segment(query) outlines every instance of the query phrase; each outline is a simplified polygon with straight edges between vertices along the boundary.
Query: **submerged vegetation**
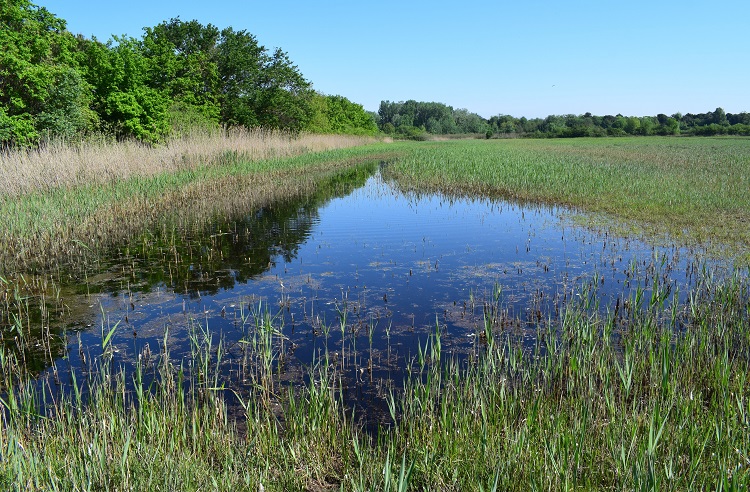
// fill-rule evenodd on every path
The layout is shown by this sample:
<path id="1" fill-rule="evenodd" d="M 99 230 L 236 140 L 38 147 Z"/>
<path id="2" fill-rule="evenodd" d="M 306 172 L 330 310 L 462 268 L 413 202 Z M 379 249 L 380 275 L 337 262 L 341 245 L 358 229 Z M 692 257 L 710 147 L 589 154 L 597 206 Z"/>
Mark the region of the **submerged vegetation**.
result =
<path id="1" fill-rule="evenodd" d="M 748 249 L 750 145 L 743 139 L 502 140 L 383 144 L 362 139 L 224 134 L 151 148 L 129 143 L 76 148 L 54 147 L 2 155 L 6 188 L 0 203 L 0 335 L 0 488 L 64 490 L 313 490 L 702 489 L 744 490 L 750 483 L 750 280 L 744 266 L 726 274 L 693 268 L 689 290 L 677 291 L 663 279 L 672 262 L 656 252 L 647 268 L 629 267 L 633 294 L 607 305 L 597 277 L 581 279 L 555 308 L 535 310 L 528 319 L 507 319 L 502 290 L 464 300 L 481 320 L 469 355 L 448 352 L 446 323 L 437 316 L 431 334 L 419 334 L 418 351 L 402 355 L 404 383 L 383 388 L 383 413 L 372 419 L 366 406 L 350 403 L 359 385 L 346 374 L 372 378 L 372 337 L 391 337 L 389 325 L 355 326 L 343 298 L 335 320 L 319 320 L 316 329 L 325 342 L 292 383 L 280 377 L 290 351 L 283 282 L 279 306 L 261 301 L 239 303 L 219 316 L 232 316 L 242 339 L 231 345 L 206 314 L 186 312 L 190 354 L 175 358 L 168 324 L 157 346 L 143 346 L 129 365 L 120 365 L 114 340 L 121 323 L 102 311 L 98 326 L 55 333 L 51 318 L 70 320 L 80 314 L 72 301 L 60 293 L 63 287 L 89 288 L 88 276 L 114 251 L 137 250 L 142 257 L 172 255 L 176 261 L 165 289 L 186 284 L 195 264 L 209 270 L 219 250 L 212 236 L 225 234 L 222 220 L 263 215 L 257 211 L 283 197 L 312 196 L 328 187 L 339 189 L 341 175 L 362 180 L 357 164 L 386 161 L 382 173 L 400 188 L 445 196 L 476 195 L 567 206 L 603 217 L 681 243 L 714 244 L 742 265 Z M 231 266 L 238 282 L 272 260 L 271 247 L 263 247 L 262 258 Z M 230 353 L 242 353 L 231 365 L 244 386 L 228 386 L 220 374 Z M 129 288 L 147 262 L 133 262 L 117 279 Z M 307 230 L 285 231 L 280 221 L 273 230 L 292 236 L 291 249 Z M 49 364 L 46 377 L 30 355 L 33 351 Z M 234 235 L 263 236 L 249 226 Z M 63 371 L 78 359 L 81 371 Z M 82 334 L 96 340 L 91 346 L 81 343 Z M 337 348 L 327 338 L 338 329 Z M 99 167 L 105 161 L 122 165 Z"/>
<path id="2" fill-rule="evenodd" d="M 0 481 L 6 488 L 31 489 L 260 490 L 419 490 L 611 488 L 658 490 L 706 489 L 742 490 L 750 481 L 750 385 L 749 286 L 747 276 L 733 276 L 721 284 L 704 277 L 684 306 L 671 303 L 671 295 L 656 282 L 648 298 L 639 293 L 626 301 L 629 308 L 599 315 L 591 306 L 597 302 L 596 279 L 583 285 L 558 319 L 542 317 L 535 326 L 537 340 L 531 349 L 489 317 L 479 356 L 462 362 L 442 352 L 440 322 L 411 362 L 404 386 L 388 395 L 389 423 L 370 433 L 357 424 L 358 409 L 346 409 L 340 367 L 328 349 L 307 370 L 308 385 L 294 388 L 274 383 L 274 369 L 283 337 L 275 317 L 261 306 L 248 311 L 242 321 L 248 325 L 247 352 L 256 365 L 251 374 L 254 390 L 248 395 L 234 394 L 219 386 L 218 367 L 225 350 L 221 337 L 198 320 L 191 321 L 193 355 L 187 360 L 172 360 L 166 336 L 157 353 L 142 354 L 133 374 L 111 366 L 108 326 L 102 326 L 101 355 L 93 359 L 86 379 L 70 381 L 74 391 L 43 399 L 19 371 L 19 361 L 5 351 L 0 354 L 3 385 Z M 237 421 L 226 403 L 240 400 L 243 419 Z M 156 374 L 146 384 L 144 373 Z"/>

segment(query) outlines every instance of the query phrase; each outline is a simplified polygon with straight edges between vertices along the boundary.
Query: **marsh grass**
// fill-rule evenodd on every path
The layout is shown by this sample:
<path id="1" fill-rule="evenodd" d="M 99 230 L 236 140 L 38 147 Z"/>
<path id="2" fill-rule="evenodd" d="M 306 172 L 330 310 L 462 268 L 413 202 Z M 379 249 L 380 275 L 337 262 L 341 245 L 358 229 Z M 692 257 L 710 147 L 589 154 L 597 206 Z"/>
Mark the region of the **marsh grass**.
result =
<path id="1" fill-rule="evenodd" d="M 648 138 L 545 140 L 510 140 L 442 142 L 425 144 L 387 168 L 389 174 L 401 187 L 417 191 L 492 196 L 524 202 L 540 202 L 571 207 L 585 213 L 599 213 L 597 225 L 619 223 L 621 230 L 636 230 L 653 236 L 668 237 L 680 242 L 729 246 L 747 260 L 750 241 L 750 145 L 749 139 L 684 139 Z"/>
<path id="2" fill-rule="evenodd" d="M 103 248 L 126 241 L 146 231 L 165 226 L 165 218 L 177 223 L 204 220 L 242 206 L 269 202 L 276 198 L 299 195 L 320 175 L 365 159 L 384 158 L 395 161 L 385 172 L 403 188 L 452 194 L 486 195 L 526 202 L 540 202 L 568 206 L 585 213 L 582 220 L 591 225 L 608 225 L 683 242 L 724 248 L 746 260 L 750 254 L 750 171 L 750 146 L 748 139 L 677 139 L 673 138 L 607 139 L 564 141 L 522 140 L 462 141 L 368 145 L 346 150 L 322 150 L 367 143 L 359 138 L 302 136 L 297 139 L 275 134 L 221 134 L 190 137 L 158 148 L 146 148 L 133 143 L 103 144 L 101 152 L 91 143 L 78 149 L 70 146 L 3 156 L 1 165 L 6 192 L 0 195 L 0 274 L 9 275 L 23 271 L 47 271 L 65 261 L 93 258 Z M 110 152 L 117 157 L 98 166 L 97 151 L 106 156 Z M 294 157 L 287 156 L 307 151 L 317 151 Z"/>
<path id="3" fill-rule="evenodd" d="M 285 158 L 308 153 L 351 147 L 376 142 L 373 138 L 338 135 L 295 134 L 257 129 L 238 129 L 194 132 L 158 145 L 149 145 L 134 141 L 119 141 L 90 139 L 79 142 L 52 142 L 32 150 L 7 150 L 0 152 L 0 195 L 18 196 L 34 192 L 43 192 L 61 188 L 106 184 L 119 180 L 192 170 L 201 167 L 224 163 L 228 160 L 251 162 L 276 158 Z"/>
<path id="4" fill-rule="evenodd" d="M 384 155 L 384 148 L 376 151 L 369 147 L 340 150 L 366 141 L 347 137 L 318 139 L 303 136 L 298 139 L 272 135 L 267 137 L 244 135 L 208 139 L 207 150 L 200 148 L 200 142 L 185 141 L 187 148 L 172 152 L 169 148 L 145 149 L 134 143 L 117 144 L 109 150 L 132 167 L 120 172 L 113 161 L 104 160 L 107 166 L 96 167 L 96 148 L 90 157 L 91 148 L 82 149 L 80 161 L 75 161 L 76 151 L 68 147 L 61 150 L 75 164 L 86 170 L 86 176 L 67 184 L 59 183 L 66 175 L 76 176 L 76 172 L 61 169 L 35 170 L 36 159 L 29 165 L 34 174 L 53 173 L 59 181 L 51 187 L 34 187 L 20 195 L 0 195 L 0 271 L 7 277 L 12 273 L 26 272 L 45 273 L 61 266 L 74 266 L 96 260 L 99 254 L 108 247 L 126 242 L 147 231 L 157 228 L 195 226 L 206 222 L 215 216 L 305 194 L 323 176 L 348 167 L 354 163 Z M 38 161 L 49 167 L 56 157 L 39 152 Z M 234 143 L 246 146 L 233 151 Z M 161 152 L 169 152 L 163 161 Z M 144 153 L 131 156 L 130 151 Z"/>
<path id="5" fill-rule="evenodd" d="M 565 204 L 664 226 L 670 233 L 701 234 L 723 241 L 733 238 L 717 226 L 715 213 L 733 217 L 724 227 L 738 228 L 746 216 L 746 140 L 619 139 L 602 142 L 447 142 L 365 147 L 248 163 L 232 154 L 206 166 L 85 184 L 62 185 L 3 199 L 3 268 L 0 272 L 0 297 L 7 322 L 1 333 L 24 350 L 0 349 L 0 489 L 17 490 L 553 490 L 569 489 L 668 490 L 704 489 L 747 490 L 750 482 L 750 281 L 744 269 L 720 280 L 707 269 L 682 299 L 654 273 L 648 282 L 633 271 L 633 282 L 643 282 L 621 306 L 601 306 L 597 279 L 581 284 L 559 310 L 508 323 L 502 318 L 502 292 L 498 285 L 486 299 L 470 299 L 483 310 L 475 350 L 469 357 L 453 357 L 444 350 L 441 322 L 406 360 L 404 383 L 385 393 L 388 420 L 373 430 L 360 424 L 361 407 L 346 407 L 349 365 L 366 370 L 369 345 L 358 343 L 344 297 L 334 324 L 321 324 L 326 349 L 305 369 L 303 385 L 290 385 L 279 377 L 285 344 L 283 320 L 265 303 L 240 312 L 247 387 L 229 387 L 219 375 L 226 352 L 224 340 L 201 319 L 189 319 L 190 353 L 178 360 L 171 355 L 167 329 L 159 346 L 147 352 L 128 370 L 113 355 L 113 325 L 102 316 L 100 345 L 64 352 L 59 365 L 76 357 L 85 360 L 83 375 L 58 378 L 55 369 L 41 379 L 24 357 L 29 349 L 52 353 L 51 340 L 34 349 L 33 325 L 45 326 L 60 306 L 58 286 L 64 261 L 94 261 L 104 248 L 126 242 L 155 227 L 165 231 L 198 230 L 211 218 L 286 194 L 307 193 L 315 180 L 374 156 L 399 154 L 402 160 L 387 168 L 403 187 L 459 193 L 478 193 Z M 513 327 L 522 325 L 536 333 L 530 346 Z M 29 291 L 45 297 L 41 304 L 30 303 Z"/>
<path id="6" fill-rule="evenodd" d="M 747 272 L 737 272 L 721 282 L 703 276 L 682 305 L 672 307 L 672 297 L 657 280 L 649 292 L 628 298 L 629 309 L 616 312 L 594 309 L 596 280 L 584 284 L 558 318 L 546 314 L 534 325 L 537 335 L 531 347 L 499 324 L 474 358 L 458 359 L 442 351 L 440 322 L 410 361 L 404 385 L 386 396 L 391 421 L 368 433 L 345 406 L 343 370 L 327 352 L 308 366 L 305 386 L 289 386 L 274 381 L 284 329 L 267 305 L 249 306 L 243 319 L 247 329 L 246 348 L 255 362 L 250 391 L 227 391 L 217 373 L 224 351 L 221 338 L 199 320 L 191 320 L 191 354 L 184 360 L 171 359 L 167 334 L 157 356 L 140 362 L 130 374 L 115 366 L 107 352 L 109 326 L 102 325 L 102 349 L 92 356 L 91 369 L 83 381 L 70 381 L 71 391 L 53 397 L 19 375 L 22 363 L 3 351 L 0 361 L 6 383 L 2 402 L 0 484 L 15 489 L 220 490 L 427 490 L 611 489 L 666 490 L 704 489 L 745 490 L 750 482 L 750 283 Z M 241 418 L 230 410 L 240 402 Z"/>

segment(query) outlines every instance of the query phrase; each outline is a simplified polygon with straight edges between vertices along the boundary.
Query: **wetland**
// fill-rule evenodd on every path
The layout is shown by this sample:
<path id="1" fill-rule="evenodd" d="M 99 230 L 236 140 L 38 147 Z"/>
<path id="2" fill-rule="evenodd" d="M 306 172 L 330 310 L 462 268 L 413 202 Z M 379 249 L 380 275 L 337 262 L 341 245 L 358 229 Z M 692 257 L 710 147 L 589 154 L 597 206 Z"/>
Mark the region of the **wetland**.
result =
<path id="1" fill-rule="evenodd" d="M 207 187 L 154 215 L 147 227 L 106 230 L 91 243 L 73 233 L 54 245 L 54 260 L 18 262 L 18 271 L 3 273 L 3 408 L 5 476 L 25 476 L 26 483 L 79 484 L 91 476 L 115 489 L 146 485 L 133 475 L 138 468 L 161 469 L 156 461 L 134 464 L 145 453 L 184 463 L 148 485 L 200 487 L 217 471 L 226 486 L 309 489 L 414 487 L 418 489 L 511 488 L 523 482 L 541 487 L 662 486 L 682 476 L 679 488 L 721 483 L 729 487 L 748 481 L 748 349 L 747 200 L 742 191 L 749 152 L 746 140 L 714 142 L 695 158 L 694 142 L 635 140 L 604 144 L 469 142 L 375 145 L 352 156 L 323 157 L 346 165 L 305 164 L 262 185 L 263 177 L 216 179 L 215 191 Z M 698 179 L 676 155 L 690 156 L 706 167 L 726 166 L 700 193 L 671 193 L 664 170 L 672 162 L 687 181 Z M 223 207 L 195 205 L 194 196 L 214 199 L 231 191 L 245 197 Z M 638 191 L 615 204 L 609 183 Z M 89 445 L 89 455 L 70 459 L 64 447 Z M 250 186 L 277 190 L 278 199 L 261 200 Z M 25 448 L 49 447 L 45 455 L 29 461 Z M 728 221 L 704 223 L 715 206 Z M 649 179 L 648 185 L 633 184 L 635 171 Z M 51 466 L 56 472 L 43 480 L 37 474 Z M 710 199 L 712 182 L 724 195 Z M 295 186 L 311 168 L 321 171 Z M 31 246 L 21 238 L 7 244 Z M 699 216 L 692 223 L 683 211 Z"/>

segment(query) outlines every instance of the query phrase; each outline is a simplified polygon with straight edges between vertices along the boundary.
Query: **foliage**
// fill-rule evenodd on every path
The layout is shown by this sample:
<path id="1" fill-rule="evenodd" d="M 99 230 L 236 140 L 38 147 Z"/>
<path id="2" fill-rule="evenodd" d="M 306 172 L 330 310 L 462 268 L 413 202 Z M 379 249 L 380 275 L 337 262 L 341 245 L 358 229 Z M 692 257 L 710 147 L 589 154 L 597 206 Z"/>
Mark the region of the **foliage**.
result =
<path id="1" fill-rule="evenodd" d="M 291 62 L 286 53 L 277 48 L 271 55 L 248 31 L 238 31 L 228 28 L 222 30 L 216 54 L 220 84 L 221 104 L 221 121 L 228 125 L 257 126 L 295 130 L 302 130 L 310 118 L 310 109 L 307 101 L 311 85 Z"/>
<path id="2" fill-rule="evenodd" d="M 528 119 L 524 117 L 519 118 L 502 114 L 494 116 L 487 120 L 465 109 L 456 109 L 441 103 L 410 100 L 403 102 L 382 101 L 377 115 L 378 127 L 383 133 L 406 138 L 421 138 L 428 134 L 473 134 L 546 138 L 595 137 L 613 136 L 688 135 L 750 135 L 750 113 L 730 114 L 719 108 L 712 112 L 701 114 L 643 116 L 643 117 L 616 115 L 597 116 L 587 112 L 583 115 L 550 115 L 545 118 Z"/>
<path id="3" fill-rule="evenodd" d="M 45 139 L 75 138 L 94 132 L 152 143 L 162 142 L 170 134 L 180 135 L 211 128 L 238 126 L 297 131 L 320 128 L 327 133 L 375 134 L 375 124 L 361 107 L 339 96 L 323 96 L 324 108 L 308 82 L 282 49 L 268 50 L 248 31 L 204 25 L 196 20 L 185 22 L 177 18 L 144 29 L 143 38 L 114 37 L 105 43 L 68 33 L 65 21 L 26 0 L 6 0 L 0 13 L 0 77 L 0 146 L 35 146 Z"/>
<path id="4" fill-rule="evenodd" d="M 56 135 L 70 137 L 86 132 L 95 119 L 88 107 L 90 89 L 78 73 L 74 55 L 76 40 L 65 28 L 65 21 L 56 17 L 44 8 L 38 7 L 25 0 L 5 0 L 0 11 L 0 112 L 0 145 L 12 145 L 29 146 L 39 141 L 42 136 Z"/>
<path id="5" fill-rule="evenodd" d="M 96 41 L 89 43 L 89 49 L 94 51 L 95 69 L 90 72 L 90 80 L 95 89 L 96 96 L 94 106 L 102 121 L 102 129 L 121 138 L 132 137 L 149 142 L 157 142 L 169 133 L 168 114 L 169 100 L 163 92 L 146 84 L 150 59 L 145 56 L 141 43 L 133 38 L 114 38 L 116 44 L 111 42 L 102 49 Z"/>
<path id="6" fill-rule="evenodd" d="M 743 112 L 738 114 L 725 113 L 721 107 L 714 111 L 701 114 L 683 114 L 677 113 L 670 116 L 663 114 L 642 117 L 617 115 L 596 116 L 589 113 L 582 115 L 551 115 L 545 118 L 526 119 L 505 115 L 492 116 L 488 123 L 495 133 L 506 135 L 510 134 L 537 137 L 563 137 L 620 136 L 637 135 L 641 136 L 660 135 L 749 135 L 748 128 L 750 121 L 750 113 Z"/>
<path id="7" fill-rule="evenodd" d="M 455 110 L 451 107 L 441 103 L 431 102 L 419 102 L 412 100 L 402 102 L 382 101 L 378 112 L 379 120 L 378 126 L 384 133 L 401 135 L 412 138 L 425 133 L 436 134 L 452 134 L 485 133 L 488 128 L 487 122 L 480 116 L 465 109 Z"/>
<path id="8" fill-rule="evenodd" d="M 312 114 L 307 130 L 316 133 L 352 134 L 363 135 L 375 135 L 378 131 L 377 125 L 371 114 L 367 113 L 361 105 L 352 102 L 342 96 L 316 93 L 311 96 L 310 103 Z"/>
<path id="9" fill-rule="evenodd" d="M 49 90 L 49 96 L 44 108 L 36 117 L 37 129 L 49 138 L 54 137 L 73 138 L 92 129 L 98 122 L 98 116 L 91 108 L 92 97 L 89 85 L 84 79 L 79 71 L 70 67 L 58 67 L 53 73 L 54 81 Z"/>
<path id="10" fill-rule="evenodd" d="M 301 131 L 371 135 L 378 131 L 403 138 L 424 139 L 430 134 L 470 134 L 492 136 L 571 137 L 645 135 L 750 135 L 750 113 L 730 114 L 719 108 L 708 113 L 647 116 L 550 115 L 546 118 L 525 119 L 500 114 L 487 120 L 477 114 L 436 102 L 382 101 L 374 120 L 361 106 L 342 97 L 318 94 L 282 49 L 267 50 L 250 32 L 175 18 L 144 29 L 143 38 L 114 37 L 105 43 L 69 33 L 64 20 L 26 0 L 3 0 L 0 12 L 0 132 L 0 147 L 30 147 L 52 139 L 76 139 L 95 132 L 157 144 L 171 134 L 182 135 L 198 129 L 238 126 Z"/>
<path id="11" fill-rule="evenodd" d="M 200 120 L 212 121 L 218 125 L 220 112 L 219 97 L 219 76 L 217 63 L 213 56 L 220 34 L 218 28 L 210 24 L 203 26 L 197 21 L 182 22 L 178 19 L 171 19 L 152 28 L 145 28 L 143 42 L 144 52 L 150 61 L 147 78 L 150 86 L 165 92 L 171 101 L 172 112 L 178 109 L 194 115 Z"/>

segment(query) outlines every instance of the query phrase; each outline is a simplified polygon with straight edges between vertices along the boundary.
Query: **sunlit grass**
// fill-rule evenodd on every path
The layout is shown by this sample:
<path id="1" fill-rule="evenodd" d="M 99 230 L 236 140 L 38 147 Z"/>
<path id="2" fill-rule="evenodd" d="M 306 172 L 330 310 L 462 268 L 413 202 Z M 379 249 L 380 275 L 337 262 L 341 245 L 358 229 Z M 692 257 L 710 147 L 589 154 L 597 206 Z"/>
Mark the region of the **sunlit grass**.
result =
<path id="1" fill-rule="evenodd" d="M 87 257 L 89 252 L 132 238 L 178 212 L 185 216 L 218 213 L 236 206 L 238 202 L 251 203 L 299 193 L 319 173 L 369 158 L 387 158 L 395 162 L 386 171 L 400 186 L 425 191 L 489 195 L 516 200 L 560 204 L 586 213 L 585 223 L 611 226 L 670 237 L 679 241 L 727 246 L 746 256 L 750 246 L 750 139 L 694 139 L 660 138 L 547 140 L 472 140 L 444 142 L 375 144 L 342 150 L 323 150 L 362 144 L 364 140 L 339 137 L 289 139 L 289 135 L 232 135 L 201 137 L 150 150 L 134 143 L 93 145 L 55 148 L 29 154 L 6 155 L 1 159 L 7 193 L 0 195 L 0 272 L 51 265 L 61 258 Z M 288 155 L 314 150 L 295 158 Z M 97 165 L 97 154 L 106 165 Z"/>
<path id="2" fill-rule="evenodd" d="M 389 168 L 389 173 L 401 186 L 424 191 L 440 191 L 451 193 L 487 194 L 510 199 L 564 205 L 585 212 L 606 214 L 598 223 L 615 221 L 653 234 L 668 235 L 680 241 L 715 242 L 748 251 L 750 243 L 750 139 L 613 138 L 609 139 L 463 141 L 424 144 Z"/>
<path id="3" fill-rule="evenodd" d="M 144 177 L 189 170 L 224 163 L 230 160 L 251 162 L 274 158 L 285 158 L 307 153 L 351 147 L 376 142 L 374 138 L 339 135 L 319 135 L 307 134 L 295 135 L 279 131 L 268 131 L 257 129 L 246 130 L 239 129 L 197 132 L 153 146 L 134 141 L 117 142 L 105 139 L 100 140 L 90 139 L 76 143 L 68 142 L 52 142 L 37 149 L 0 151 L 0 195 L 17 196 L 32 192 L 42 192 L 62 188 L 108 183 L 133 177 Z"/>
<path id="4" fill-rule="evenodd" d="M 613 315 L 590 309 L 597 282 L 584 284 L 559 318 L 544 318 L 536 325 L 537 335 L 532 347 L 494 323 L 478 357 L 461 362 L 442 352 L 440 323 L 412 359 L 405 384 L 387 397 L 389 424 L 369 434 L 344 407 L 340 367 L 325 353 L 307 369 L 309 383 L 301 388 L 273 383 L 283 337 L 278 319 L 263 306 L 249 307 L 242 316 L 247 350 L 255 362 L 250 394 L 225 391 L 217 372 L 224 349 L 221 338 L 197 320 L 191 320 L 192 354 L 185 360 L 171 360 L 167 338 L 151 360 L 142 358 L 132 374 L 112 366 L 108 352 L 108 326 L 102 326 L 102 348 L 90 359 L 87 379 L 72 382 L 73 391 L 43 400 L 22 376 L 19 362 L 5 352 L 0 358 L 5 389 L 2 401 L 0 483 L 6 488 L 43 489 L 216 490 L 441 490 L 616 489 L 709 489 L 742 490 L 750 483 L 750 303 L 750 286 L 746 274 L 739 273 L 719 283 L 703 279 L 690 293 L 688 303 L 671 310 L 670 294 L 657 283 L 648 298 L 635 294 L 628 301 L 629 309 Z M 238 426 L 226 403 L 240 404 L 244 414 Z M 146 371 L 156 377 L 153 383 L 144 383 Z"/>
<path id="5" fill-rule="evenodd" d="M 176 169 L 145 166 L 141 169 L 103 180 L 96 168 L 91 170 L 91 177 L 66 186 L 60 185 L 36 189 L 19 195 L 9 194 L 0 196 L 0 273 L 10 274 L 21 271 L 47 271 L 57 265 L 93 258 L 103 249 L 127 241 L 148 230 L 163 225 L 167 220 L 172 223 L 204 221 L 237 208 L 247 209 L 280 199 L 298 196 L 323 176 L 365 160 L 384 156 L 388 146 L 377 145 L 361 146 L 366 140 L 349 138 L 316 141 L 310 137 L 293 140 L 286 139 L 287 148 L 268 146 L 257 160 L 250 140 L 245 151 L 215 148 L 210 160 L 203 161 L 193 156 Z M 160 149 L 155 149 L 152 157 L 157 159 Z M 123 144 L 125 150 L 136 144 Z M 268 157 L 277 154 L 287 157 Z M 114 150 L 123 150 L 115 145 Z"/>

